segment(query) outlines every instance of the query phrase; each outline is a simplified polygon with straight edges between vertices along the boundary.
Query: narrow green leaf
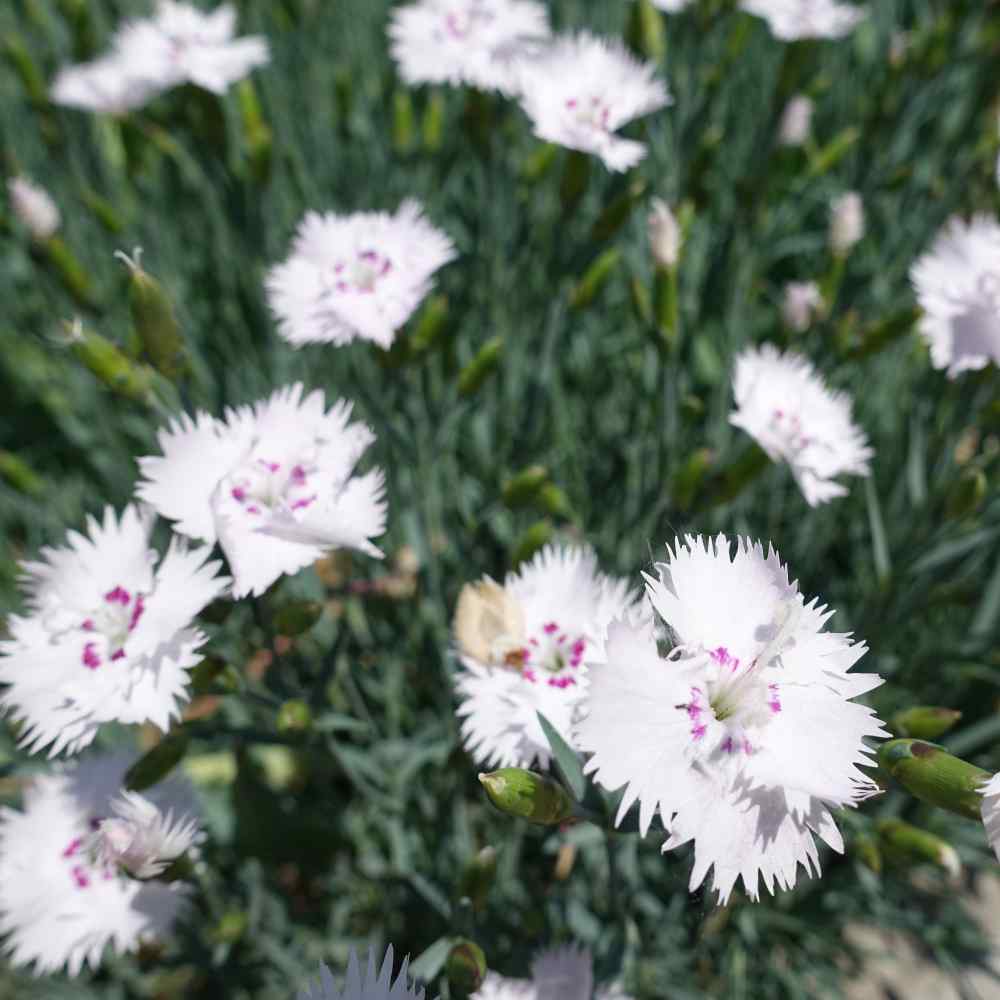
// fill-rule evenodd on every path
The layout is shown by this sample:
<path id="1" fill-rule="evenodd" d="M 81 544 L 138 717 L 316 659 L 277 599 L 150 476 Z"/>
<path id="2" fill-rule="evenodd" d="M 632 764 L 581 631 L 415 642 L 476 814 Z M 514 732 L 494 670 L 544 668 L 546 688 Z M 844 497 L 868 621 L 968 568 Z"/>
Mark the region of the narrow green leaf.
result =
<path id="1" fill-rule="evenodd" d="M 586 788 L 586 781 L 579 756 L 564 740 L 544 716 L 539 711 L 538 716 L 539 721 L 550 747 L 559 775 L 572 793 L 576 801 L 582 801 Z"/>
<path id="2" fill-rule="evenodd" d="M 865 482 L 866 496 L 872 540 L 873 558 L 878 579 L 881 584 L 885 584 L 891 576 L 891 563 L 883 519 L 875 486 L 872 479 L 868 478 Z"/>
<path id="3" fill-rule="evenodd" d="M 409 971 L 413 978 L 424 983 L 429 982 L 436 977 L 443 967 L 453 946 L 455 939 L 449 936 L 443 936 L 433 943 L 410 964 Z"/>

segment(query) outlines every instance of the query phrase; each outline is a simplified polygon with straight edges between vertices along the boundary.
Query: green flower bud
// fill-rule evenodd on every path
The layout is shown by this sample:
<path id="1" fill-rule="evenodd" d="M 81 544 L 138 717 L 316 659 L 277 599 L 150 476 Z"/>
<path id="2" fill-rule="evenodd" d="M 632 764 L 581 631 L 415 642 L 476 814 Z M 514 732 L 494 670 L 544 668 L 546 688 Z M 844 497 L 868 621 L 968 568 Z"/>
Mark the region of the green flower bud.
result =
<path id="1" fill-rule="evenodd" d="M 518 768 L 504 768 L 490 773 L 480 773 L 478 777 L 490 800 L 500 811 L 538 825 L 557 825 L 571 818 L 573 814 L 573 801 L 560 784 L 535 772 Z"/>
<path id="2" fill-rule="evenodd" d="M 551 143 L 545 143 L 537 147 L 522 165 L 520 173 L 522 178 L 529 184 L 537 183 L 549 172 L 557 157 L 559 147 Z"/>
<path id="3" fill-rule="evenodd" d="M 924 740 L 933 740 L 950 730 L 962 716 L 961 711 L 941 707 L 927 706 L 915 706 L 896 713 L 892 718 L 890 728 L 901 737 L 912 737 Z"/>
<path id="4" fill-rule="evenodd" d="M 515 508 L 524 506 L 533 502 L 541 489 L 547 482 L 549 474 L 547 468 L 541 465 L 532 465 L 517 473 L 506 481 L 502 489 L 502 497 L 504 502 L 508 507 Z"/>
<path id="5" fill-rule="evenodd" d="M 243 911 L 231 910 L 224 914 L 220 921 L 210 932 L 210 936 L 214 943 L 229 944 L 234 944 L 242 938 L 249 925 L 249 918 Z"/>
<path id="6" fill-rule="evenodd" d="M 112 391 L 131 399 L 144 402 L 149 400 L 153 384 L 153 371 L 146 366 L 134 363 L 114 344 L 97 334 L 85 330 L 78 320 L 71 327 L 70 348 L 78 360 Z"/>
<path id="7" fill-rule="evenodd" d="M 251 79 L 247 78 L 239 82 L 236 88 L 244 137 L 249 161 L 251 175 L 258 184 L 266 184 L 270 177 L 273 147 L 273 132 L 264 119 L 255 87 Z"/>
<path id="8" fill-rule="evenodd" d="M 497 336 L 487 341 L 468 365 L 463 368 L 458 377 L 458 391 L 460 396 L 465 397 L 471 396 L 481 387 L 488 377 L 498 369 L 503 351 L 503 337 Z"/>
<path id="9" fill-rule="evenodd" d="M 405 154 L 411 151 L 414 144 L 415 134 L 414 111 L 410 91 L 405 88 L 398 88 L 393 95 L 392 143 L 395 151 L 400 154 Z"/>
<path id="10" fill-rule="evenodd" d="M 465 865 L 459 884 L 459 896 L 469 898 L 475 910 L 481 910 L 485 905 L 488 894 L 495 880 L 497 865 L 497 851 L 491 846 L 485 846 Z"/>
<path id="11" fill-rule="evenodd" d="M 434 91 L 430 95 L 423 115 L 421 129 L 423 145 L 425 150 L 432 153 L 439 151 L 441 147 L 444 129 L 444 99 L 438 91 Z"/>
<path id="12" fill-rule="evenodd" d="M 945 507 L 945 516 L 952 520 L 961 520 L 975 513 L 982 504 L 986 496 L 988 485 L 986 476 L 982 468 L 967 468 L 961 473 L 948 492 Z"/>
<path id="13" fill-rule="evenodd" d="M 28 497 L 37 498 L 43 495 L 46 489 L 45 482 L 22 458 L 11 452 L 0 449 L 0 477 L 12 488 Z"/>
<path id="14" fill-rule="evenodd" d="M 632 6 L 626 38 L 630 47 L 642 57 L 656 63 L 662 60 L 666 51 L 666 35 L 662 16 L 651 0 L 635 0 Z"/>
<path id="15" fill-rule="evenodd" d="M 898 819 L 884 819 L 877 824 L 881 848 L 887 857 L 897 862 L 906 864 L 928 862 L 942 869 L 954 878 L 961 873 L 961 864 L 956 851 L 950 844 L 933 834 Z"/>
<path id="16" fill-rule="evenodd" d="M 285 605 L 276 612 L 273 619 L 273 624 L 277 633 L 284 636 L 293 637 L 301 635 L 313 628 L 323 614 L 324 606 L 320 601 L 301 601 Z"/>
<path id="17" fill-rule="evenodd" d="M 573 289 L 570 296 L 570 308 L 575 309 L 581 309 L 590 305 L 606 283 L 620 262 L 622 252 L 616 246 L 605 251 L 596 258 Z"/>
<path id="18" fill-rule="evenodd" d="M 865 833 L 856 837 L 852 842 L 852 846 L 860 861 L 875 874 L 880 874 L 883 866 L 882 854 L 877 840 Z"/>
<path id="19" fill-rule="evenodd" d="M 878 752 L 878 760 L 881 768 L 918 799 L 927 803 L 975 820 L 981 820 L 982 797 L 978 789 L 992 776 L 988 772 L 951 755 L 937 745 L 913 739 L 894 739 L 882 744 Z"/>
<path id="20" fill-rule="evenodd" d="M 286 733 L 299 733 L 308 730 L 312 722 L 312 714 L 308 705 L 303 701 L 295 699 L 287 701 L 281 706 L 277 714 L 276 725 L 279 732 Z"/>
<path id="21" fill-rule="evenodd" d="M 140 252 L 137 248 L 132 259 L 120 251 L 116 254 L 130 270 L 129 298 L 133 324 L 141 340 L 146 354 L 153 366 L 167 378 L 175 379 L 187 372 L 186 349 L 172 304 L 157 281 L 141 268 L 139 261 Z"/>
<path id="22" fill-rule="evenodd" d="M 642 200 L 648 186 L 642 178 L 634 178 L 627 185 L 624 191 L 608 204 L 593 226 L 591 232 L 591 239 L 596 242 L 605 242 L 616 234 L 628 219 L 633 209 Z"/>
<path id="23" fill-rule="evenodd" d="M 486 974 L 487 968 L 485 953 L 476 943 L 468 939 L 458 939 L 452 947 L 445 964 L 445 972 L 453 995 L 457 997 L 467 997 L 478 990 Z"/>
<path id="24" fill-rule="evenodd" d="M 522 535 L 515 548 L 512 558 L 512 562 L 515 567 L 528 560 L 551 540 L 553 529 L 552 523 L 547 519 L 543 519 L 534 524 Z"/>
<path id="25" fill-rule="evenodd" d="M 559 487 L 553 483 L 547 483 L 540 489 L 538 498 L 541 506 L 550 514 L 557 517 L 568 518 L 572 517 L 572 508 L 565 492 Z"/>
<path id="26" fill-rule="evenodd" d="M 51 268 L 77 303 L 91 309 L 94 303 L 88 274 L 74 254 L 58 235 L 53 235 L 42 241 L 39 246 Z"/>
<path id="27" fill-rule="evenodd" d="M 417 320 L 412 334 L 409 338 L 409 345 L 411 352 L 415 355 L 429 351 L 438 341 L 445 328 L 448 315 L 448 298 L 443 295 L 435 295 L 428 299 Z"/>
<path id="28" fill-rule="evenodd" d="M 182 728 L 165 737 L 130 767 L 125 775 L 124 784 L 125 788 L 131 791 L 143 791 L 165 778 L 184 757 L 188 748 L 190 740 L 188 735 Z"/>

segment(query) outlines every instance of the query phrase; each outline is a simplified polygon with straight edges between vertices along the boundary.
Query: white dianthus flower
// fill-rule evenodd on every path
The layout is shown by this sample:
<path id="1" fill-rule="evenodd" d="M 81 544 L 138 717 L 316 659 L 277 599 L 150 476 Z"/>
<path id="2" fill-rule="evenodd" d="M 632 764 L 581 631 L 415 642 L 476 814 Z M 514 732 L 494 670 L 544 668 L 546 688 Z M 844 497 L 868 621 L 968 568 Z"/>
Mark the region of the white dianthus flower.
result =
<path id="1" fill-rule="evenodd" d="M 865 739 L 888 736 L 871 710 L 850 700 L 881 684 L 878 675 L 847 673 L 867 649 L 845 635 L 822 631 L 831 614 L 814 600 L 807 605 L 774 551 L 740 538 L 735 547 L 721 535 L 714 540 L 690 537 L 677 542 L 655 576 L 646 576 L 649 599 L 673 638 L 673 650 L 661 657 L 654 627 L 623 620 L 609 626 L 604 663 L 591 665 L 587 715 L 578 728 L 580 749 L 593 754 L 585 766 L 606 789 L 624 789 L 617 822 L 638 802 L 640 831 L 644 836 L 657 812 L 669 836 L 663 851 L 694 841 L 694 864 L 689 889 L 698 888 L 714 865 L 714 887 L 724 905 L 739 877 L 752 900 L 758 897 L 760 878 L 769 892 L 795 885 L 798 865 L 819 873 L 815 834 L 839 852 L 844 845 L 829 810 L 854 805 L 878 788 L 858 767 L 873 766 Z"/>
<path id="2" fill-rule="evenodd" d="M 404 959 L 398 976 L 393 982 L 393 947 L 389 945 L 380 969 L 376 970 L 374 953 L 369 952 L 367 972 L 363 975 L 355 952 L 351 950 L 345 983 L 342 990 L 337 989 L 332 974 L 324 965 L 321 969 L 319 981 L 300 993 L 298 1000 L 423 1000 L 425 993 L 424 989 L 411 986 L 408 980 L 408 960 Z"/>
<path id="3" fill-rule="evenodd" d="M 830 207 L 830 246 L 836 256 L 846 256 L 855 245 L 864 237 L 865 229 L 864 205 L 860 195 L 852 191 L 845 193 L 832 201 Z"/>
<path id="4" fill-rule="evenodd" d="M 198 822 L 189 816 L 174 817 L 172 809 L 163 814 L 156 804 L 138 793 L 125 790 L 111 802 L 110 816 L 100 821 L 96 829 L 85 845 L 87 851 L 102 868 L 120 869 L 139 879 L 153 878 L 163 873 L 172 863 L 192 848 L 199 836 Z"/>
<path id="5" fill-rule="evenodd" d="M 211 543 L 219 542 L 234 576 L 233 595 L 261 594 L 282 575 L 295 574 L 333 548 L 350 548 L 375 556 L 382 556 L 371 540 L 385 528 L 384 476 L 378 469 L 361 476 L 353 475 L 356 464 L 375 438 L 368 426 L 350 422 L 351 404 L 339 400 L 327 412 L 324 394 L 318 390 L 304 397 L 301 383 L 279 390 L 254 406 L 228 411 L 223 421 L 199 411 L 193 420 L 185 414 L 158 433 L 163 455 L 139 458 L 143 478 L 136 493 L 172 522 L 179 533 Z"/>
<path id="6" fill-rule="evenodd" d="M 803 332 L 808 329 L 823 303 L 822 294 L 816 282 L 790 282 L 785 285 L 782 306 L 782 318 L 786 327 L 795 332 Z"/>
<path id="7" fill-rule="evenodd" d="M 987 838 L 991 847 L 1000 862 L 1000 772 L 982 785 L 980 789 L 983 798 L 981 813 Z"/>
<path id="8" fill-rule="evenodd" d="M 950 219 L 929 250 L 920 257 L 911 268 L 910 275 L 923 316 L 918 329 L 929 345 L 934 366 L 939 369 L 946 369 L 949 377 L 954 378 L 965 371 L 983 368 L 991 362 L 1000 365 L 1000 224 L 988 215 L 977 215 L 967 222 L 957 217 Z"/>
<path id="9" fill-rule="evenodd" d="M 199 650 L 208 638 L 193 625 L 196 614 L 226 591 L 229 581 L 216 575 L 220 563 L 207 561 L 207 548 L 191 549 L 175 538 L 160 563 L 149 544 L 154 520 L 150 511 L 127 506 L 119 518 L 107 507 L 102 524 L 90 517 L 87 537 L 70 531 L 67 548 L 42 548 L 39 561 L 24 563 L 23 582 L 29 614 L 10 616 L 9 638 L 0 643 L 0 681 L 8 685 L 0 698 L 0 706 L 22 725 L 21 743 L 32 752 L 48 747 L 50 756 L 63 752 L 75 753 L 91 742 L 102 723 L 152 723 L 165 732 L 187 697 L 188 672 L 201 661 Z"/>
<path id="10" fill-rule="evenodd" d="M 282 336 L 294 346 L 322 341 L 340 346 L 360 337 L 388 349 L 398 329 L 406 322 L 429 291 L 434 273 L 457 255 L 450 239 L 428 222 L 418 202 L 408 198 L 394 215 L 382 212 L 365 212 L 346 215 L 308 213 L 299 225 L 289 258 L 269 272 L 266 282 L 268 300 Z"/>
<path id="11" fill-rule="evenodd" d="M 34 240 L 43 241 L 54 235 L 61 226 L 61 216 L 57 205 L 45 190 L 22 177 L 8 179 L 7 187 L 12 211 L 17 218 L 29 231 Z"/>
<path id="12" fill-rule="evenodd" d="M 588 549 L 548 546 L 517 574 L 509 574 L 503 587 L 489 579 L 464 587 L 455 612 L 454 639 L 462 665 L 455 683 L 461 701 L 458 710 L 465 745 L 478 763 L 488 766 L 548 766 L 550 748 L 536 716 L 540 711 L 567 742 L 586 686 L 586 662 L 600 652 L 607 623 L 636 605 L 638 598 L 625 581 L 601 574 L 594 553 Z"/>
<path id="13" fill-rule="evenodd" d="M 269 51 L 267 41 L 261 36 L 235 37 L 236 11 L 227 3 L 208 14 L 192 5 L 171 0 L 159 0 L 153 17 L 128 21 L 114 35 L 110 52 L 93 61 L 65 68 L 58 75 L 51 89 L 52 98 L 56 103 L 88 110 L 121 113 L 143 105 L 163 91 L 188 82 L 220 95 L 233 83 L 245 77 L 252 69 L 268 63 Z"/>
<path id="14" fill-rule="evenodd" d="M 68 766 L 34 778 L 24 794 L 23 810 L 0 809 L 0 927 L 12 965 L 33 965 L 35 974 L 53 973 L 65 967 L 69 975 L 76 976 L 85 964 L 97 968 L 107 947 L 117 954 L 134 952 L 143 940 L 166 934 L 184 906 L 189 890 L 183 883 L 139 882 L 87 850 L 88 841 L 110 814 L 131 757 L 117 754 L 85 757 Z M 172 778 L 147 792 L 156 806 L 179 815 L 191 812 L 195 805 L 188 785 Z"/>
<path id="15" fill-rule="evenodd" d="M 550 34 L 547 12 L 544 5 L 533 0 L 419 0 L 394 9 L 389 29 L 392 55 L 404 80 L 411 85 L 427 83 L 437 84 L 468 85 L 484 90 L 511 92 L 514 86 L 514 63 L 521 53 L 529 52 Z"/>
<path id="16" fill-rule="evenodd" d="M 223 94 L 231 84 L 245 78 L 251 70 L 270 61 L 267 40 L 260 36 L 236 37 L 236 10 L 228 3 L 207 14 L 193 5 L 172 0 L 158 0 L 154 17 L 127 22 L 115 37 L 115 50 L 133 65 L 143 66 L 145 74 L 160 91 L 189 82 L 217 94 Z"/>
<path id="17" fill-rule="evenodd" d="M 787 146 L 801 146 L 809 138 L 814 107 L 814 103 L 809 97 L 800 94 L 792 97 L 784 107 L 779 126 L 779 144 Z"/>
<path id="18" fill-rule="evenodd" d="M 741 6 L 744 11 L 765 19 L 776 38 L 785 41 L 793 41 L 806 38 L 840 38 L 850 33 L 867 15 L 866 9 L 830 0 L 742 0 Z"/>
<path id="19" fill-rule="evenodd" d="M 571 946 L 548 949 L 538 956 L 532 966 L 532 978 L 528 980 L 504 977 L 494 972 L 489 972 L 479 990 L 473 994 L 471 1000 L 632 1000 L 616 987 L 598 988 L 595 994 L 594 988 L 591 956 L 588 950 Z"/>
<path id="20" fill-rule="evenodd" d="M 637 61 L 618 40 L 604 39 L 582 32 L 556 38 L 550 46 L 536 56 L 522 60 L 518 66 L 520 103 L 533 122 L 535 133 L 539 138 L 572 149 L 598 156 L 610 170 L 623 171 L 635 166 L 646 154 L 643 143 L 618 137 L 615 132 L 630 121 L 666 106 L 670 101 L 666 86 L 656 77 L 654 64 Z"/>
<path id="21" fill-rule="evenodd" d="M 840 475 L 869 476 L 869 461 L 874 454 L 863 431 L 852 420 L 850 396 L 842 392 L 830 390 L 806 358 L 792 352 L 782 354 L 769 343 L 761 347 L 745 349 L 735 360 L 733 383 L 736 408 L 729 422 L 749 433 L 773 461 L 786 461 L 807 502 L 813 506 L 847 494 L 847 488 L 835 480 Z"/>

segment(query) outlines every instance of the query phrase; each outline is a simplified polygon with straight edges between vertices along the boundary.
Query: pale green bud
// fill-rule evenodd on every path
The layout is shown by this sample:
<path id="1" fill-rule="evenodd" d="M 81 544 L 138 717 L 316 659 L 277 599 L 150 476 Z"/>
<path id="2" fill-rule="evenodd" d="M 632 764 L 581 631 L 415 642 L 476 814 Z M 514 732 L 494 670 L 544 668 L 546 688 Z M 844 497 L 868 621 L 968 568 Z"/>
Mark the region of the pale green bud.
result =
<path id="1" fill-rule="evenodd" d="M 915 706 L 896 713 L 891 719 L 891 729 L 900 737 L 912 737 L 923 740 L 934 740 L 952 728 L 962 717 L 961 711 L 942 707 L 928 706 Z"/>
<path id="2" fill-rule="evenodd" d="M 880 745 L 878 759 L 881 768 L 919 800 L 975 820 L 981 820 L 982 797 L 979 789 L 991 776 L 988 772 L 949 754 L 939 746 L 916 739 L 895 739 Z"/>
<path id="3" fill-rule="evenodd" d="M 957 878 L 961 872 L 961 864 L 957 853 L 954 848 L 940 837 L 898 819 L 884 819 L 877 824 L 879 834 L 881 849 L 889 858 L 902 863 L 913 863 L 928 862 L 944 870 L 953 878 Z"/>
<path id="4" fill-rule="evenodd" d="M 519 768 L 503 768 L 490 773 L 480 773 L 478 777 L 493 805 L 504 813 L 540 825 L 559 825 L 573 816 L 573 801 L 560 784 L 535 772 Z"/>

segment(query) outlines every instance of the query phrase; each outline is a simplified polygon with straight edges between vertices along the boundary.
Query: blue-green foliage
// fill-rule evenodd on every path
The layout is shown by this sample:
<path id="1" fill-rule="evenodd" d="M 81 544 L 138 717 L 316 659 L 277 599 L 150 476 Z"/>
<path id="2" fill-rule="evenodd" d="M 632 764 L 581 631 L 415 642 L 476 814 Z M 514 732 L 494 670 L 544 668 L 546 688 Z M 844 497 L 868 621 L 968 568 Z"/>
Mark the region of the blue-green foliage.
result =
<path id="1" fill-rule="evenodd" d="M 274 62 L 252 76 L 274 144 L 269 180 L 253 175 L 235 91 L 223 100 L 224 131 L 186 90 L 161 98 L 128 125 L 31 103 L 11 61 L 0 67 L 0 141 L 7 173 L 22 172 L 51 191 L 64 213 L 63 237 L 93 281 L 94 309 L 78 307 L 11 218 L 0 227 L 0 447 L 24 459 L 46 483 L 41 500 L 0 482 L 0 584 L 7 608 L 16 608 L 15 563 L 104 505 L 129 501 L 139 455 L 152 453 L 163 412 L 111 395 L 59 342 L 60 321 L 79 313 L 88 328 L 129 345 L 127 275 L 112 251 L 142 245 L 145 265 L 174 299 L 195 362 L 186 405 L 218 412 L 295 379 L 351 399 L 379 436 L 371 458 L 388 471 L 387 563 L 354 559 L 321 624 L 275 660 L 247 698 L 218 687 L 216 712 L 192 724 L 194 755 L 225 773 L 203 787 L 210 833 L 206 878 L 183 932 L 161 955 L 109 960 L 98 975 L 70 985 L 0 972 L 2 996 L 286 998 L 325 962 L 343 969 L 349 947 L 390 942 L 413 957 L 450 932 L 474 937 L 500 972 L 524 975 L 536 949 L 572 938 L 593 948 L 600 977 L 624 976 L 637 997 L 833 997 L 855 958 L 841 932 L 851 920 L 913 931 L 923 951 L 949 969 L 982 959 L 983 939 L 940 876 L 891 867 L 875 877 L 851 847 L 879 815 L 898 813 L 949 838 L 972 868 L 989 863 L 982 830 L 890 793 L 845 820 L 846 857 L 824 856 L 824 877 L 754 906 L 741 899 L 719 912 L 706 892 L 687 893 L 688 852 L 659 855 L 662 833 L 607 838 L 592 825 L 551 833 L 503 819 L 486 805 L 454 719 L 448 619 L 460 586 L 483 573 L 502 578 L 524 532 L 545 512 L 507 509 L 500 498 L 504 479 L 531 462 L 547 466 L 572 510 L 551 518 L 557 537 L 591 541 L 608 571 L 638 574 L 676 533 L 721 531 L 773 540 L 803 590 L 838 609 L 831 625 L 869 642 L 865 666 L 889 679 L 871 698 L 884 717 L 915 702 L 961 708 L 963 753 L 996 770 L 1000 518 L 995 482 L 977 512 L 945 518 L 961 440 L 987 455 L 1000 429 L 996 369 L 947 382 L 908 325 L 881 350 L 864 351 L 874 330 L 913 309 L 907 269 L 950 213 L 995 210 L 997 19 L 980 1 L 872 0 L 873 16 L 847 41 L 790 49 L 718 0 L 669 19 L 664 67 L 675 105 L 628 130 L 651 146 L 635 176 L 670 203 L 690 202 L 695 212 L 680 271 L 680 347 L 664 353 L 632 304 L 630 282 L 652 283 L 641 204 L 609 242 L 592 239 L 594 221 L 627 183 L 595 166 L 586 198 L 569 219 L 560 214 L 558 156 L 551 173 L 530 184 L 521 171 L 538 146 L 515 103 L 489 99 L 487 144 L 476 140 L 465 93 L 446 89 L 441 149 L 393 148 L 395 76 L 386 49 L 384 0 L 242 0 L 240 29 L 269 36 Z M 304 211 L 394 208 L 405 195 L 419 198 L 461 251 L 437 282 L 449 305 L 446 336 L 422 358 L 387 357 L 365 344 L 293 350 L 278 338 L 263 299 L 262 274 L 284 255 Z M 811 511 L 783 467 L 770 467 L 730 503 L 685 511 L 677 501 L 676 478 L 697 448 L 711 448 L 716 470 L 740 458 L 749 442 L 728 423 L 730 358 L 740 347 L 765 340 L 794 344 L 853 399 L 876 452 L 871 490 L 855 480 L 849 497 Z M 789 335 L 778 320 L 782 284 L 828 274 L 827 202 L 853 187 L 865 197 L 869 234 L 850 257 L 833 314 L 803 335 Z M 74 55 L 74 38 L 59 0 L 15 0 L 0 11 L 3 44 L 21 44 L 46 79 Z M 324 585 L 309 571 L 212 627 L 212 650 L 238 669 L 272 641 L 267 618 L 294 596 L 323 597 Z M 811 172 L 806 152 L 774 148 L 774 125 L 791 82 L 817 99 L 814 133 L 820 149 L 853 127 L 858 136 L 830 166 Z M 623 34 L 630 5 L 622 0 L 551 0 L 554 24 Z M 496 884 L 474 916 L 457 905 L 463 867 L 488 843 L 500 852 Z M 385 578 L 404 544 L 421 560 L 414 595 L 392 599 L 362 594 L 350 581 Z M 588 263 L 612 244 L 623 260 L 589 308 L 571 311 L 568 294 Z M 470 398 L 459 398 L 457 372 L 494 336 L 504 338 L 501 368 Z M 305 737 L 277 734 L 276 707 L 291 697 L 310 701 L 318 727 Z M 100 46 L 132 3 L 92 0 L 85 5 Z M 568 843 L 578 850 L 570 878 L 554 880 L 556 852 Z M 891 36 L 910 30 L 908 55 L 896 67 L 886 59 Z M 235 944 L 219 927 L 234 912 L 247 918 Z M 9 774 L 25 773 L 8 735 Z M 418 127 L 429 92 L 412 93 Z"/>

